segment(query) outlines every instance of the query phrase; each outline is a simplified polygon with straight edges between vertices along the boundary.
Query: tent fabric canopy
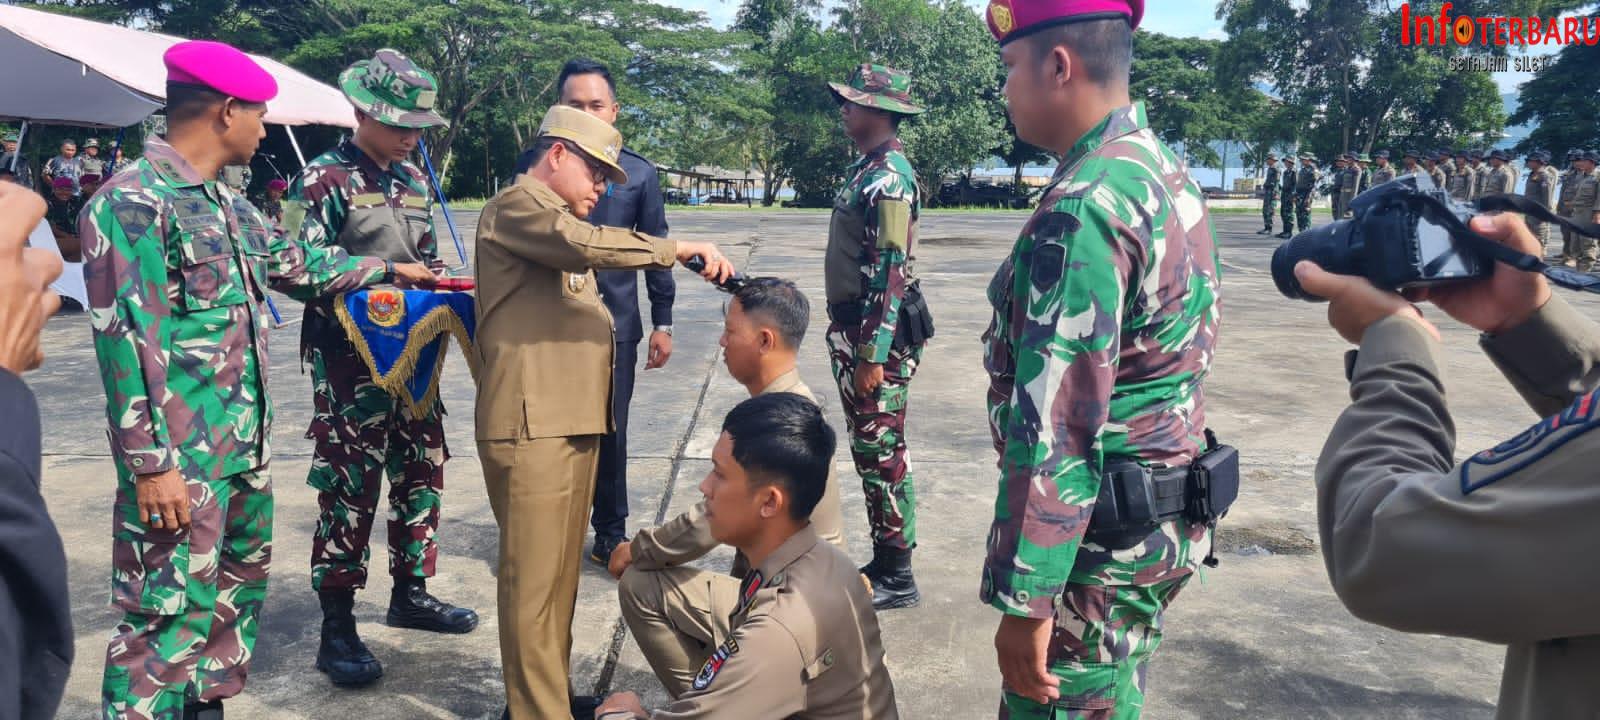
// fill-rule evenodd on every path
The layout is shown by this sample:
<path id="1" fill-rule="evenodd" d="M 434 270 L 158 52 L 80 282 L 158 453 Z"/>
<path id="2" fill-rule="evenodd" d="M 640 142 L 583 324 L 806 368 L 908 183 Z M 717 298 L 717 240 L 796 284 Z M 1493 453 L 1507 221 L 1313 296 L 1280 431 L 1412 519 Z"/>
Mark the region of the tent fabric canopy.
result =
<path id="1" fill-rule="evenodd" d="M 12 69 L 0 74 L 0 117 L 42 123 L 123 127 L 138 123 L 164 106 L 166 72 L 162 58 L 166 49 L 185 39 L 13 6 L 0 6 L 0 66 Z M 279 82 L 279 95 L 268 104 L 266 122 L 287 125 L 326 125 L 352 128 L 355 124 L 353 109 L 341 92 L 268 57 L 251 56 Z"/>

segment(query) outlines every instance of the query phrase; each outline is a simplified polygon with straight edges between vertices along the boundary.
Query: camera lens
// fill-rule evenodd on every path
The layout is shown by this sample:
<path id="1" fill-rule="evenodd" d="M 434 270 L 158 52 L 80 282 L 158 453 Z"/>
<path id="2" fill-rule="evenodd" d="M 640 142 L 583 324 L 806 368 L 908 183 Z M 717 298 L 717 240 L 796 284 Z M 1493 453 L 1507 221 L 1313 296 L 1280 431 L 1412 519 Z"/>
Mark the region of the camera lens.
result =
<path id="1" fill-rule="evenodd" d="M 1354 222 L 1350 220 L 1341 220 L 1302 232 L 1284 243 L 1275 250 L 1270 264 L 1274 282 L 1281 293 L 1288 298 L 1318 302 L 1324 300 L 1308 293 L 1301 287 L 1294 273 L 1294 266 L 1303 260 L 1310 260 L 1331 273 L 1362 275 L 1362 263 L 1360 249 L 1352 245 Z"/>

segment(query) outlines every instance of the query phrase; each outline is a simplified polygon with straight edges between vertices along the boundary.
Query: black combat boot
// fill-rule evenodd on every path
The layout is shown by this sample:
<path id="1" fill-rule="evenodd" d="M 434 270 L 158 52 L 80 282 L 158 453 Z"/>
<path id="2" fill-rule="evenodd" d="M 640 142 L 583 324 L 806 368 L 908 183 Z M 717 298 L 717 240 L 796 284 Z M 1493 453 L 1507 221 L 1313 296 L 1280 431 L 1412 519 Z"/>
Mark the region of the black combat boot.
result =
<path id="1" fill-rule="evenodd" d="M 1284 231 L 1277 234 L 1274 237 L 1282 239 L 1288 239 L 1292 236 L 1291 230 L 1285 229 Z"/>
<path id="2" fill-rule="evenodd" d="M 469 633 L 477 627 L 479 620 L 478 616 L 473 610 L 454 606 L 439 600 L 426 591 L 426 579 L 413 577 L 397 578 L 391 597 L 391 602 L 386 618 L 386 624 L 392 627 L 415 629 L 444 633 L 461 634 Z"/>
<path id="3" fill-rule="evenodd" d="M 316 661 L 316 668 L 328 675 L 331 682 L 338 686 L 357 686 L 370 684 L 382 677 L 382 666 L 358 637 L 353 611 L 353 590 L 319 592 L 319 598 L 324 616 L 321 634 L 321 643 Z"/>
<path id="4" fill-rule="evenodd" d="M 920 603 L 920 594 L 916 585 L 911 566 L 912 550 L 874 545 L 874 560 L 861 570 L 872 585 L 873 603 L 875 610 L 883 610 L 912 607 Z"/>
<path id="5" fill-rule="evenodd" d="M 224 720 L 222 700 L 214 700 L 205 703 L 191 702 L 186 704 L 183 713 L 183 720 Z"/>
<path id="6" fill-rule="evenodd" d="M 1257 232 L 1258 235 L 1268 235 L 1272 234 L 1272 227 L 1269 225 L 1258 231 Z"/>

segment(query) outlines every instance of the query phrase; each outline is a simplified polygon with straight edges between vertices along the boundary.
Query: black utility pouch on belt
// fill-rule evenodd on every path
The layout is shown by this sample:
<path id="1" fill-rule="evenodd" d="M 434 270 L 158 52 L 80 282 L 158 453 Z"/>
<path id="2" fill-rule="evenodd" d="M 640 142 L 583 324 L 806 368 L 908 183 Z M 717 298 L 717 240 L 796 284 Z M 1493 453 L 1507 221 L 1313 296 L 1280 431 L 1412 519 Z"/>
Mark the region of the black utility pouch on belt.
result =
<path id="1" fill-rule="evenodd" d="M 1206 430 L 1209 449 L 1187 467 L 1152 469 L 1129 460 L 1114 461 L 1106 465 L 1096 503 L 1085 540 L 1111 550 L 1127 550 L 1139 544 L 1163 523 L 1181 517 L 1213 528 L 1237 498 L 1239 487 L 1239 463 L 1237 449 L 1219 444 L 1211 430 Z M 1205 564 L 1215 566 L 1215 558 L 1208 556 Z"/>
<path id="2" fill-rule="evenodd" d="M 900 350 L 921 345 L 934 336 L 934 326 L 930 311 L 920 290 L 920 285 L 913 285 L 907 289 L 899 310 L 895 334 L 892 346 Z"/>
<path id="3" fill-rule="evenodd" d="M 901 350 L 920 345 L 934 336 L 934 326 L 931 314 L 920 290 L 920 285 L 914 285 L 906 289 L 897 315 L 895 333 L 892 343 L 894 349 Z M 862 321 L 861 300 L 852 300 L 828 305 L 828 313 L 831 320 L 843 326 L 858 326 Z"/>

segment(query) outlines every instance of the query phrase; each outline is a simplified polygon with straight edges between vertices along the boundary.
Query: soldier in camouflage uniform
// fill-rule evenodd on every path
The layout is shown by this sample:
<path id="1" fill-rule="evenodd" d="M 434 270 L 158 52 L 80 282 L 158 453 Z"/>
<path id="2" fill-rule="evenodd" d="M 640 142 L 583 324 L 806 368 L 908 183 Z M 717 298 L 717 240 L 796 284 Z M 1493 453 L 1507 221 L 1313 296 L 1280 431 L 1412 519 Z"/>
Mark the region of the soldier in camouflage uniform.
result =
<path id="1" fill-rule="evenodd" d="M 1330 210 L 1334 219 L 1339 219 L 1343 217 L 1344 195 L 1342 188 L 1348 167 L 1347 157 L 1342 154 L 1335 157 L 1330 171 L 1331 181 L 1328 191 L 1330 198 Z"/>
<path id="2" fill-rule="evenodd" d="M 1272 235 L 1272 219 L 1277 201 L 1280 187 L 1280 172 L 1276 165 L 1278 157 L 1273 153 L 1268 153 L 1266 174 L 1264 183 L 1262 187 L 1263 197 L 1262 215 L 1264 225 L 1263 229 L 1257 232 L 1258 235 Z"/>
<path id="3" fill-rule="evenodd" d="M 995 638 L 1005 690 L 999 716 L 1007 719 L 1136 720 L 1144 704 L 1146 664 L 1162 640 L 1162 615 L 1211 549 L 1208 527 L 1179 519 L 1164 523 L 1130 550 L 1114 552 L 1085 539 L 1107 463 L 1129 460 L 1150 467 L 1184 467 L 1200 454 L 1206 442 L 1204 382 L 1216 347 L 1220 282 L 1212 223 L 1201 192 L 1178 157 L 1151 132 L 1143 104 L 1127 102 L 1131 39 L 1144 3 L 1133 0 L 1125 18 L 1100 14 L 1109 3 L 1056 0 L 1024 12 L 1022 3 L 992 0 L 987 17 L 1009 71 L 1004 93 L 1020 139 L 1059 154 L 1061 161 L 1037 208 L 988 287 L 993 319 L 983 338 L 989 383 L 988 410 L 1001 479 L 979 595 L 1004 614 Z M 1085 119 L 1106 112 L 1092 127 L 1073 127 L 1055 109 L 1074 105 Z M 1069 61 L 1072 71 L 1064 86 L 1059 79 Z"/>
<path id="4" fill-rule="evenodd" d="M 1550 166 L 1551 156 L 1548 151 L 1536 150 L 1528 155 L 1525 160 L 1528 176 L 1523 196 L 1547 208 L 1553 208 L 1555 204 L 1555 192 L 1559 180 L 1555 169 Z M 1528 228 L 1539 241 L 1541 249 L 1546 256 L 1550 255 L 1550 244 L 1553 234 L 1551 224 L 1527 217 Z"/>
<path id="5" fill-rule="evenodd" d="M 289 184 L 279 177 L 268 181 L 265 188 L 265 194 L 257 204 L 258 208 L 277 226 L 281 227 L 283 216 L 283 200 Z"/>
<path id="6" fill-rule="evenodd" d="M 1390 152 L 1386 150 L 1380 150 L 1374 156 L 1376 167 L 1370 171 L 1369 187 L 1377 186 L 1395 179 L 1397 175 L 1395 167 L 1390 164 Z M 1408 153 L 1406 157 L 1411 158 L 1415 156 Z"/>
<path id="7" fill-rule="evenodd" d="M 85 141 L 79 160 L 81 176 L 91 174 L 103 177 L 108 176 L 105 170 L 106 160 L 99 155 L 100 145 L 97 138 L 90 138 Z"/>
<path id="8" fill-rule="evenodd" d="M 57 178 L 67 178 L 72 180 L 75 193 L 78 180 L 82 173 L 82 159 L 78 155 L 78 149 L 75 142 L 69 140 L 63 142 L 60 147 L 60 153 L 46 162 L 42 169 L 42 175 L 47 187 L 53 187 L 53 181 Z"/>
<path id="9" fill-rule="evenodd" d="M 1274 236 L 1280 238 L 1288 238 L 1292 236 L 1294 231 L 1294 208 L 1297 185 L 1294 155 L 1292 153 L 1282 159 L 1280 217 L 1284 231 Z"/>
<path id="10" fill-rule="evenodd" d="M 1356 158 L 1356 165 L 1359 171 L 1358 180 L 1355 194 L 1360 195 L 1372 186 L 1372 170 L 1369 166 L 1372 161 L 1366 153 L 1360 153 Z M 1349 208 L 1347 204 L 1346 210 L 1349 212 Z"/>
<path id="11" fill-rule="evenodd" d="M 1334 181 L 1337 185 L 1337 200 L 1333 214 L 1335 219 L 1341 219 L 1350 216 L 1350 205 L 1354 198 L 1359 192 L 1359 187 L 1363 177 L 1363 172 L 1357 164 L 1355 156 L 1347 153 L 1343 157 L 1343 167 L 1334 171 Z"/>
<path id="12" fill-rule="evenodd" d="M 848 83 L 828 83 L 840 107 L 844 128 L 863 155 L 846 171 L 847 181 L 836 196 L 825 259 L 825 286 L 831 323 L 826 339 L 851 438 L 851 452 L 862 480 L 874 550 L 872 562 L 860 569 L 872 583 L 876 609 L 911 607 L 921 600 L 911 569 L 911 553 L 916 544 L 915 491 L 905 435 L 909 385 L 923 354 L 923 342 L 908 342 L 900 321 L 908 309 L 926 309 L 912 268 L 921 194 L 896 132 L 903 118 L 924 112 L 909 98 L 910 74 L 881 65 L 862 64 Z"/>
<path id="13" fill-rule="evenodd" d="M 311 370 L 315 414 L 305 436 L 314 441 L 314 454 L 307 481 L 318 493 L 320 513 L 311 551 L 311 582 L 325 613 L 317 665 L 337 685 L 363 685 L 379 679 L 383 669 L 358 636 L 351 610 L 355 591 L 366 586 L 370 536 L 386 473 L 390 481 L 388 525 L 389 574 L 395 579 L 386 621 L 393 626 L 451 633 L 469 633 L 479 622 L 475 611 L 446 604 L 428 593 L 425 580 L 435 573 L 436 541 L 447 452 L 442 423 L 444 408 L 439 400 L 421 416 L 415 416 L 406 400 L 378 387 L 334 314 L 331 301 L 307 303 L 302 338 L 302 356 Z M 385 49 L 343 71 L 339 84 L 358 115 L 355 136 L 310 162 L 290 189 L 284 229 L 314 247 L 343 247 L 347 252 L 439 266 L 426 176 L 406 159 L 414 150 L 423 129 L 446 124 L 431 108 L 438 89 L 435 78 L 398 52 Z"/>
<path id="14" fill-rule="evenodd" d="M 1302 162 L 1295 184 L 1295 206 L 1297 231 L 1303 232 L 1311 227 L 1311 218 L 1312 196 L 1318 182 L 1319 178 L 1315 156 L 1310 153 L 1302 153 L 1299 157 Z"/>
<path id="15" fill-rule="evenodd" d="M 261 137 L 265 104 L 277 91 L 272 77 L 237 50 L 215 42 L 178 43 L 167 51 L 169 135 L 147 139 L 145 158 L 110 182 L 85 208 L 78 228 L 86 243 L 85 273 L 94 343 L 106 392 L 110 442 L 117 472 L 113 531 L 111 600 L 123 614 L 108 647 L 103 686 L 104 717 L 122 720 L 221 719 L 221 701 L 242 691 L 267 587 L 273 508 L 268 470 L 271 409 L 267 387 L 267 286 L 300 298 L 357 289 L 400 273 L 411 279 L 431 277 L 422 265 L 398 267 L 376 258 L 352 258 L 341 250 L 308 248 L 276 234 L 255 208 L 216 179 L 219 165 L 195 165 L 174 146 L 215 146 L 214 158 L 248 158 Z"/>

